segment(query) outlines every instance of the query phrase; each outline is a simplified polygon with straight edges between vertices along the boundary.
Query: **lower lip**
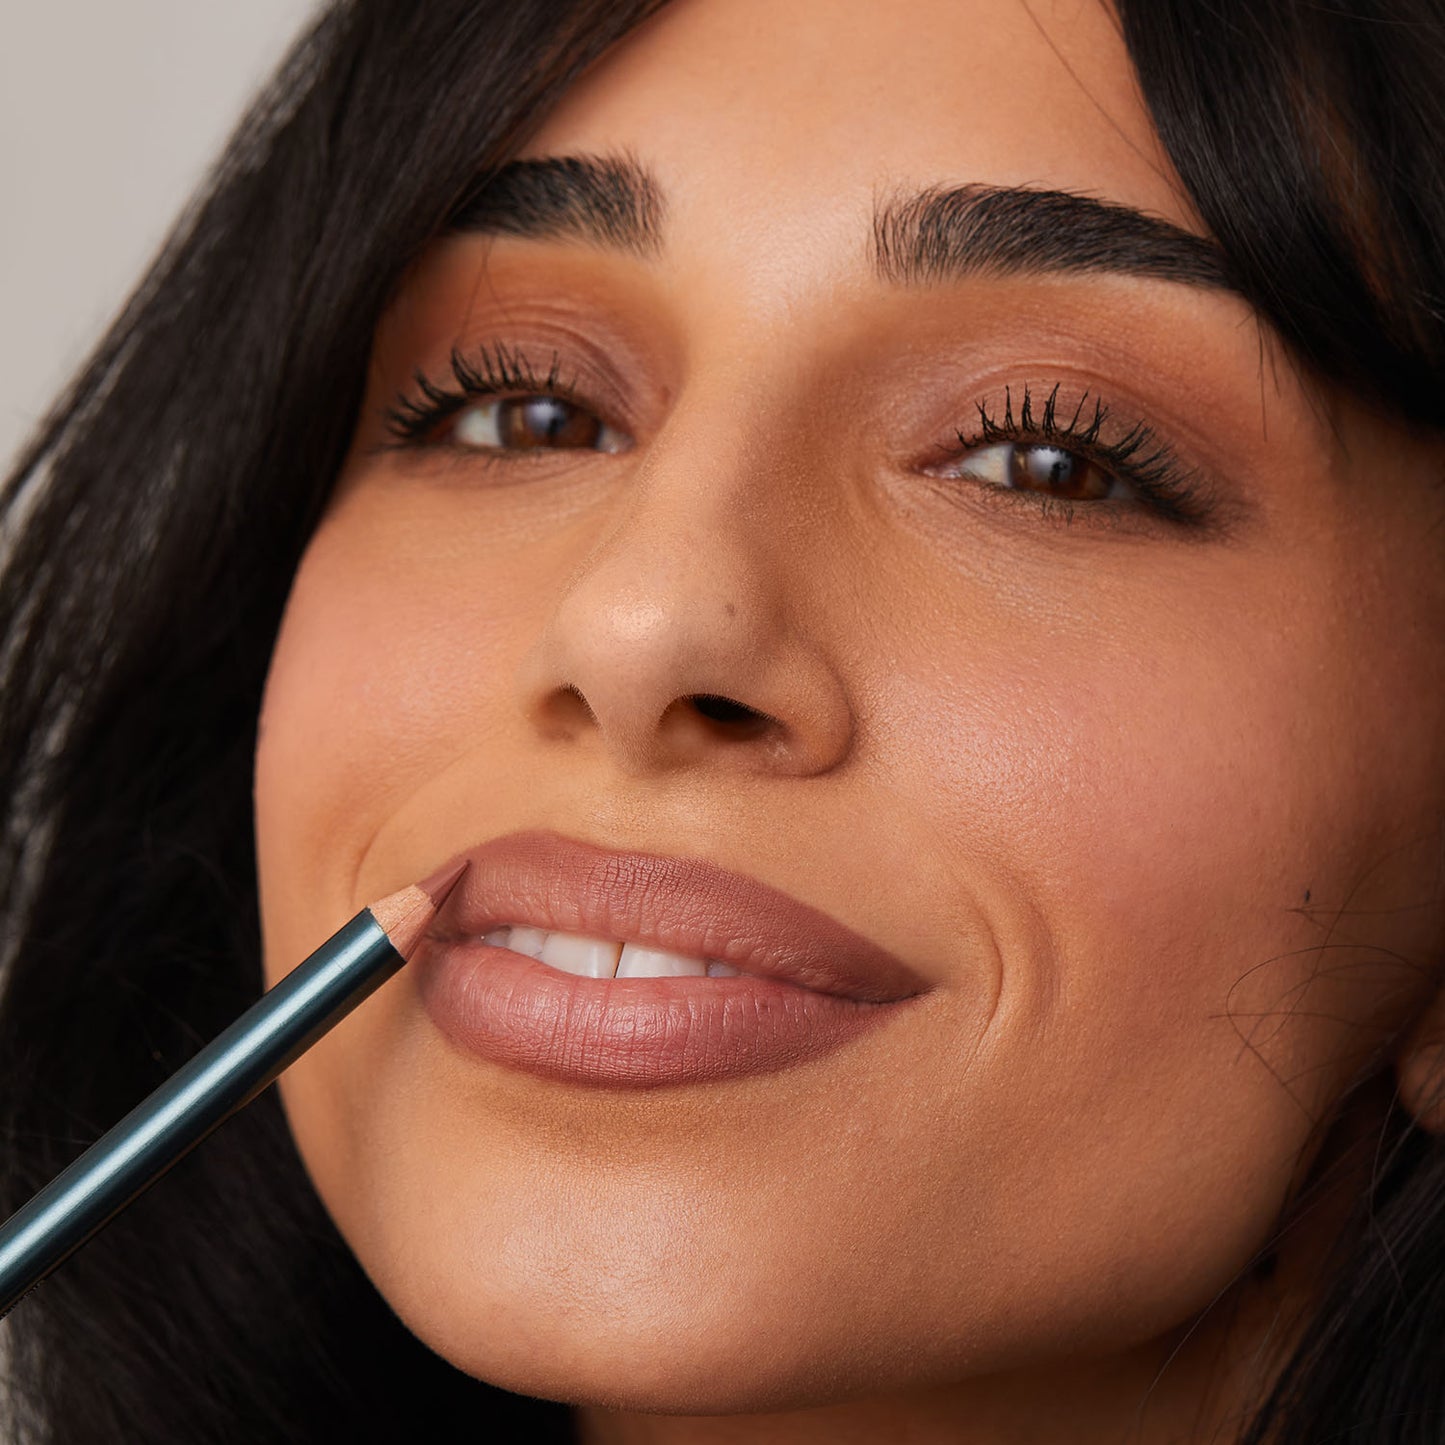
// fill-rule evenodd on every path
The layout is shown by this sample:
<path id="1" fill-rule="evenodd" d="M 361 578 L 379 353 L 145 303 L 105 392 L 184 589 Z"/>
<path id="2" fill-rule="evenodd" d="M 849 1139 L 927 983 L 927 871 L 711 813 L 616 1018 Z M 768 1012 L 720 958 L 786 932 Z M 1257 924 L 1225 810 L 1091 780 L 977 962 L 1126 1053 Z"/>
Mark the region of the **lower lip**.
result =
<path id="1" fill-rule="evenodd" d="M 571 975 L 501 947 L 466 940 L 425 943 L 413 963 L 423 1002 L 433 1022 L 452 1043 L 471 1054 L 539 1076 L 579 1084 L 639 1088 L 708 1081 L 779 1070 L 831 1051 L 891 1018 L 900 1004 L 864 1002 L 825 994 L 754 976 L 602 979 Z"/>

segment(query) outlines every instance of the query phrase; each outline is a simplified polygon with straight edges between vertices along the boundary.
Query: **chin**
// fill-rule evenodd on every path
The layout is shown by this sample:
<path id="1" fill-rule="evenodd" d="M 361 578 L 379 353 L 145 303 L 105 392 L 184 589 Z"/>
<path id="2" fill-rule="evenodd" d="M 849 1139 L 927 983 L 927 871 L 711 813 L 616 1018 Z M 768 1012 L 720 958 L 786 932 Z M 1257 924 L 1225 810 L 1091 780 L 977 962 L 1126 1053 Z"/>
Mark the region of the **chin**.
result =
<path id="1" fill-rule="evenodd" d="M 804 1327 L 759 1329 L 758 1313 L 726 1302 L 699 1283 L 688 1309 L 678 1300 L 635 1297 L 630 1309 L 614 1298 L 603 1308 L 595 1297 L 570 1303 L 533 1296 L 508 1299 L 491 1286 L 489 1308 L 476 1309 L 475 1300 L 413 1289 L 387 1295 L 400 1318 L 423 1343 L 462 1372 L 511 1392 L 572 1405 L 670 1415 L 752 1414 L 797 1409 L 829 1403 L 887 1386 L 864 1371 L 862 1361 L 841 1357 L 833 1340 L 810 1347 Z"/>

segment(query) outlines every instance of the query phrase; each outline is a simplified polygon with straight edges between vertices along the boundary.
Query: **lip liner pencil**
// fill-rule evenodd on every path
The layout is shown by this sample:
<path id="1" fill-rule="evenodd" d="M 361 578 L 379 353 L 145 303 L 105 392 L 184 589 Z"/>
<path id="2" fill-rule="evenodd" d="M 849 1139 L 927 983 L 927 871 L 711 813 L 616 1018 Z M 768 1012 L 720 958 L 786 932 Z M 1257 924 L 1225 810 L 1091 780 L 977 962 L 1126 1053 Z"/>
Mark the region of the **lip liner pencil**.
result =
<path id="1" fill-rule="evenodd" d="M 231 1115 L 255 1098 L 289 1065 L 403 966 L 467 865 L 464 860 L 364 908 L 12 1216 L 0 1229 L 0 1319 L 29 1291 Z"/>

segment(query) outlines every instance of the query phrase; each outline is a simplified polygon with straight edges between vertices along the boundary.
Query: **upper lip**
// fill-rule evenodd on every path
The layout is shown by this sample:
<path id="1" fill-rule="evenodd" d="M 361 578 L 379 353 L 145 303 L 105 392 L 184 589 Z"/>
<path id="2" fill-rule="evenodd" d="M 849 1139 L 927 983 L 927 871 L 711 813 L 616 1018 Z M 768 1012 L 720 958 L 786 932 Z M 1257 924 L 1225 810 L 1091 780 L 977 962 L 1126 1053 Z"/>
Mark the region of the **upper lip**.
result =
<path id="1" fill-rule="evenodd" d="M 816 991 L 872 1002 L 894 1002 L 924 992 L 926 983 L 897 957 L 830 916 L 766 884 L 699 859 L 614 851 L 541 830 L 508 834 L 455 855 L 470 864 L 436 916 L 430 933 L 438 940 L 480 936 L 495 926 L 515 924 L 628 942 L 696 957 L 717 958 L 745 971 Z"/>

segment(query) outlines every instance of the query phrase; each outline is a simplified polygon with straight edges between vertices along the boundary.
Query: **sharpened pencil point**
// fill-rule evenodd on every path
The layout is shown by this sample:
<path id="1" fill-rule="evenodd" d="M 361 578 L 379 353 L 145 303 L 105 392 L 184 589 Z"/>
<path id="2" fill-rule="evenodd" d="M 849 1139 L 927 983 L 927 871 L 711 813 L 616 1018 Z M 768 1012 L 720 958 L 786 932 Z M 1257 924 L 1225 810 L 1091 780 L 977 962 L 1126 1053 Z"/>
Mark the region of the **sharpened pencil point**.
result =
<path id="1" fill-rule="evenodd" d="M 371 914 L 380 923 L 396 950 L 404 958 L 409 958 L 423 936 L 441 905 L 466 870 L 469 860 L 450 863 L 418 884 L 413 884 L 369 905 Z"/>
<path id="2" fill-rule="evenodd" d="M 431 899 L 434 904 L 439 907 L 456 882 L 469 865 L 470 860 L 464 859 L 459 862 L 451 863 L 438 870 L 418 885 Z"/>

